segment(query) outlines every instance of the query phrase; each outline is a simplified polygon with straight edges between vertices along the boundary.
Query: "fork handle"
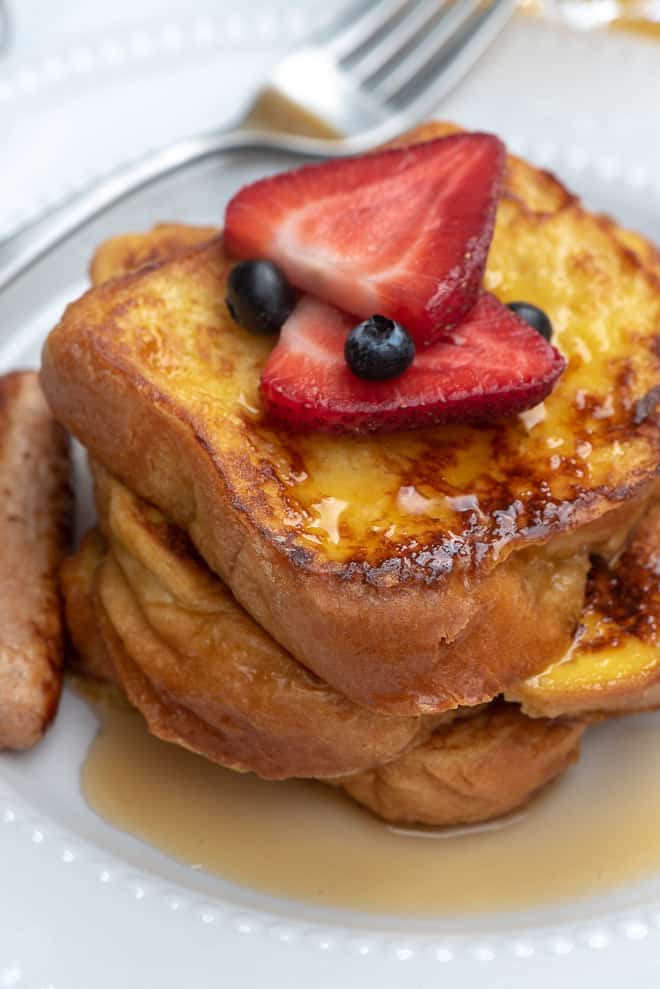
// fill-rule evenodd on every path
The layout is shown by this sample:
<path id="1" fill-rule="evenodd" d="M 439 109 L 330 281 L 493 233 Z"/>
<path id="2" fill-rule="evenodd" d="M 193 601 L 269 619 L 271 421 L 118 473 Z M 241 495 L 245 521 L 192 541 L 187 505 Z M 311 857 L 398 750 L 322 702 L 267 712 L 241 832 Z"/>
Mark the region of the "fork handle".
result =
<path id="1" fill-rule="evenodd" d="M 307 157 L 333 156 L 339 153 L 340 141 L 300 137 L 238 127 L 230 130 L 211 132 L 183 139 L 165 148 L 150 152 L 139 159 L 116 170 L 106 178 L 43 216 L 0 243 L 0 292 L 7 287 L 27 269 L 57 245 L 94 218 L 136 191 L 191 164 L 225 151 L 265 149 L 280 150 Z"/>

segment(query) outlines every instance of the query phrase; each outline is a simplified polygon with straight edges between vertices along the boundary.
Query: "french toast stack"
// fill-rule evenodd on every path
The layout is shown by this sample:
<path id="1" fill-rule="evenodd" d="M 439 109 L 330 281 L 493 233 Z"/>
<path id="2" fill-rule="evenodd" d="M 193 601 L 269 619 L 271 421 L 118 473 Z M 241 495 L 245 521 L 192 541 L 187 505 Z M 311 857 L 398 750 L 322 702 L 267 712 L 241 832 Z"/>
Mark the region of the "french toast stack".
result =
<path id="1" fill-rule="evenodd" d="M 571 764 L 587 723 L 607 715 L 654 708 L 660 689 L 660 510 L 657 506 L 660 376 L 660 259 L 645 241 L 588 212 L 551 176 L 510 157 L 485 274 L 485 288 L 502 301 L 530 299 L 553 317 L 554 342 L 569 364 L 552 394 L 533 409 L 484 424 L 457 424 L 379 434 L 296 431 L 264 415 L 258 380 L 273 341 L 247 333 L 233 323 L 224 304 L 226 279 L 233 263 L 220 232 L 171 224 L 104 243 L 92 262 L 93 289 L 68 308 L 43 350 L 42 385 L 56 419 L 88 449 L 94 478 L 98 525 L 61 572 L 68 627 L 84 670 L 116 682 L 155 734 L 225 766 L 270 778 L 313 777 L 338 786 L 386 820 L 442 826 L 485 820 L 511 811 Z M 432 123 L 401 140 L 410 144 L 441 136 L 451 128 Z"/>

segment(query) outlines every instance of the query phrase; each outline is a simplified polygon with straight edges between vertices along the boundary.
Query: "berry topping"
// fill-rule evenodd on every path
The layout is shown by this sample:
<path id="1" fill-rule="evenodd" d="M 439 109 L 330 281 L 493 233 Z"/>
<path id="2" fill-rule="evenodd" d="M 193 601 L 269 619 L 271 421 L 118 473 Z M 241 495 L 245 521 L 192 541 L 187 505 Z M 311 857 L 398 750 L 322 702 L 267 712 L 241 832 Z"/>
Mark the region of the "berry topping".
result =
<path id="1" fill-rule="evenodd" d="M 547 341 L 551 340 L 553 333 L 553 329 L 551 321 L 546 313 L 538 307 L 530 303 L 524 302 L 512 302 L 508 304 L 508 308 L 544 337 Z"/>
<path id="2" fill-rule="evenodd" d="M 383 312 L 406 327 L 418 347 L 427 346 L 455 327 L 474 305 L 478 296 L 492 234 L 505 160 L 504 146 L 494 135 L 473 133 L 452 135 L 421 144 L 307 166 L 256 182 L 242 189 L 227 205 L 225 235 L 226 248 L 237 257 L 267 257 L 277 264 L 296 287 L 365 319 L 375 312 Z"/>
<path id="3" fill-rule="evenodd" d="M 355 375 L 361 378 L 373 381 L 382 381 L 401 375 L 411 364 L 415 355 L 415 345 L 406 329 L 392 320 L 381 315 L 374 315 L 352 329 L 345 341 L 344 354 L 346 362 Z"/>
<path id="4" fill-rule="evenodd" d="M 256 259 L 241 262 L 232 269 L 227 280 L 227 290 L 226 305 L 233 319 L 242 327 L 254 333 L 269 334 L 279 331 L 293 310 L 296 301 L 295 294 L 281 270 L 269 260 Z"/>
<path id="5" fill-rule="evenodd" d="M 292 427 L 337 431 L 366 431 L 406 429 L 453 422 L 486 421 L 531 407 L 547 396 L 565 366 L 564 358 L 534 330 L 491 295 L 483 293 L 467 318 L 445 339 L 417 354 L 411 366 L 393 382 L 361 380 L 351 371 L 344 360 L 344 347 L 355 318 L 308 296 L 302 298 L 282 330 L 282 334 L 263 371 L 261 389 L 269 412 Z"/>

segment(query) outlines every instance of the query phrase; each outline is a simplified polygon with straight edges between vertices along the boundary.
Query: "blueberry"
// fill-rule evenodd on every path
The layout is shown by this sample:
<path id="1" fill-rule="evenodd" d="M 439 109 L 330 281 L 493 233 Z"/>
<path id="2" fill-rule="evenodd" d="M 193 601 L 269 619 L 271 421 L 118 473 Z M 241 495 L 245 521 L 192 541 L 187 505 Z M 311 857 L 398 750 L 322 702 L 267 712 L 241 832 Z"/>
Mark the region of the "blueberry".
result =
<path id="1" fill-rule="evenodd" d="M 415 355 L 415 345 L 407 330 L 401 324 L 381 315 L 374 315 L 350 330 L 345 345 L 345 359 L 350 369 L 359 377 L 374 381 L 386 380 L 402 374 L 411 364 Z"/>
<path id="2" fill-rule="evenodd" d="M 296 301 L 294 291 L 279 268 L 268 260 L 257 259 L 240 262 L 231 270 L 227 283 L 226 305 L 234 321 L 247 330 L 260 334 L 270 334 L 279 331 L 292 311 Z"/>
<path id="3" fill-rule="evenodd" d="M 552 338 L 553 332 L 552 324 L 547 314 L 540 308 L 530 303 L 524 302 L 510 302 L 507 307 L 533 328 L 548 341 Z"/>

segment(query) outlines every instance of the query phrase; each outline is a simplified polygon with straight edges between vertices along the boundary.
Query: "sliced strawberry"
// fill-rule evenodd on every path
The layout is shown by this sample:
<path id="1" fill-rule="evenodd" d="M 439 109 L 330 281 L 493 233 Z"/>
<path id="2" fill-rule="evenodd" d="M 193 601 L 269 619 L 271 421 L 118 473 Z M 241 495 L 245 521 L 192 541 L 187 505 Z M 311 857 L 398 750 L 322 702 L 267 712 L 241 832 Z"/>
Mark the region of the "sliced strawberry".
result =
<path id="1" fill-rule="evenodd" d="M 453 135 L 414 146 L 308 166 L 268 178 L 242 189 L 227 205 L 224 241 L 230 253 L 242 258 L 267 258 L 280 266 L 295 286 L 325 301 L 365 318 L 379 312 L 405 325 L 419 347 L 427 346 L 458 323 L 477 300 L 491 239 L 505 160 L 505 148 L 495 136 L 474 133 Z"/>
<path id="2" fill-rule="evenodd" d="M 484 421 L 532 407 L 548 395 L 567 362 L 544 338 L 491 295 L 484 293 L 463 323 L 446 338 L 418 354 L 410 368 L 398 378 L 382 382 L 368 382 L 355 376 L 344 360 L 345 337 L 358 320 L 311 297 L 304 296 L 284 326 L 280 338 L 263 371 L 261 388 L 269 413 L 293 427 L 332 431 L 386 431 L 415 428 L 446 423 Z"/>

